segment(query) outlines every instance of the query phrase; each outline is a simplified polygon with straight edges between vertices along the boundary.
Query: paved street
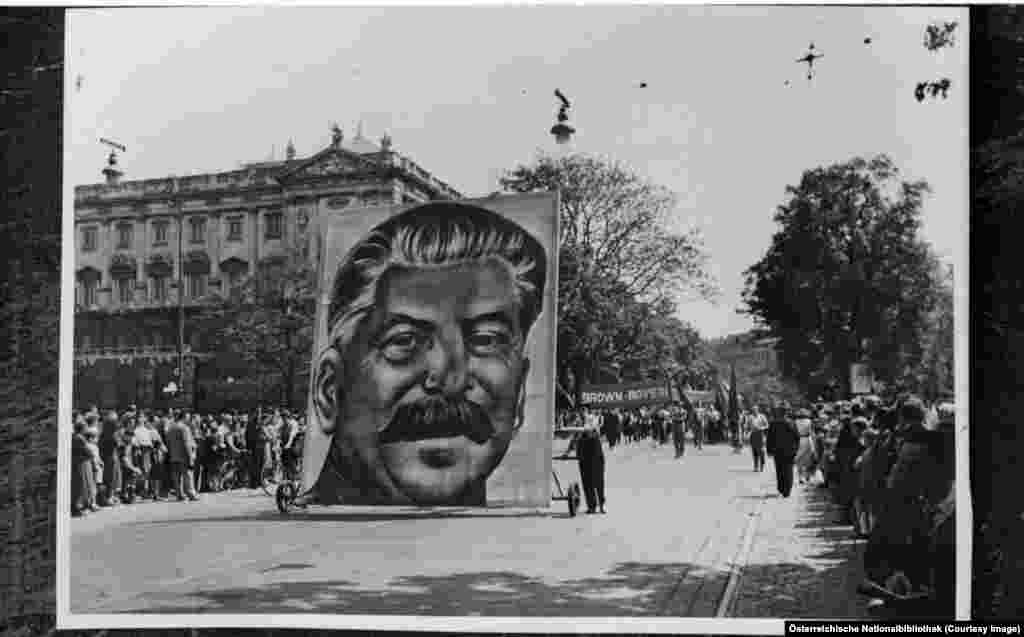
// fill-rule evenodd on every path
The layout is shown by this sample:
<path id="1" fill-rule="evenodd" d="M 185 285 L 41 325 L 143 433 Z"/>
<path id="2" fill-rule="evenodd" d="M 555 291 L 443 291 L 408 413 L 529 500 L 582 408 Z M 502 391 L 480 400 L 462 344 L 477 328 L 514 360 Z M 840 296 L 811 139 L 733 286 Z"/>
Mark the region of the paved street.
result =
<path id="1" fill-rule="evenodd" d="M 143 503 L 72 520 L 71 612 L 249 613 L 292 612 L 383 614 L 619 616 L 714 616 L 749 528 L 754 533 L 747 577 L 741 577 L 733 612 L 742 615 L 858 613 L 857 602 L 835 602 L 849 597 L 856 579 L 835 576 L 844 556 L 857 549 L 840 543 L 830 550 L 839 565 L 806 559 L 831 538 L 800 528 L 819 520 L 808 507 L 821 506 L 821 494 L 808 492 L 787 501 L 774 497 L 772 466 L 761 475 L 751 472 L 749 454 L 736 455 L 727 447 L 688 448 L 684 460 L 674 461 L 670 444 L 656 449 L 648 440 L 608 452 L 608 514 L 568 517 L 565 502 L 553 502 L 550 510 L 315 508 L 285 518 L 276 512 L 272 499 L 255 490 L 207 495 L 198 503 Z M 801 595 L 796 603 L 781 603 L 771 574 L 779 573 L 778 586 L 822 593 Z M 579 480 L 575 461 L 555 462 L 562 481 Z"/>

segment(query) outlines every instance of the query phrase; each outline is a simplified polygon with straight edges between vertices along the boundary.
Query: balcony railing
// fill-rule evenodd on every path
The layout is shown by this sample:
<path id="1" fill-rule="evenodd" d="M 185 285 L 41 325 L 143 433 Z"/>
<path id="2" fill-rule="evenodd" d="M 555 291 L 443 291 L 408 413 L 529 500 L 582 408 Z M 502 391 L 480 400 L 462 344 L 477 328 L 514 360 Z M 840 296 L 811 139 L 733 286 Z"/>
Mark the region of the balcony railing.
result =
<path id="1" fill-rule="evenodd" d="M 75 347 L 74 356 L 76 360 L 86 362 L 93 362 L 97 360 L 112 359 L 129 360 L 139 358 L 152 358 L 172 361 L 178 356 L 177 346 L 138 346 L 134 347 Z M 208 358 L 213 355 L 205 352 L 193 352 L 191 346 L 186 344 L 183 349 L 182 353 L 187 356 L 195 358 Z"/>
<path id="2" fill-rule="evenodd" d="M 163 196 L 184 193 L 200 193 L 210 191 L 219 191 L 259 186 L 275 185 L 271 172 L 266 169 L 256 169 L 223 173 L 213 173 L 201 175 L 173 178 L 164 178 L 122 182 L 117 184 L 94 184 L 75 187 L 75 200 L 131 198 L 146 196 Z"/>

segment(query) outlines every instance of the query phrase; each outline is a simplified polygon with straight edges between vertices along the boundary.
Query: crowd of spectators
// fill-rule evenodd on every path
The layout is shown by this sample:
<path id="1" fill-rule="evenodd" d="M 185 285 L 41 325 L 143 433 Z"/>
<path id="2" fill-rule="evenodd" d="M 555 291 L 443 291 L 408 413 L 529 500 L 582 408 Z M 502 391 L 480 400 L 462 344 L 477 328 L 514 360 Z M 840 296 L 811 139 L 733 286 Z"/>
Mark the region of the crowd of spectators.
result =
<path id="1" fill-rule="evenodd" d="M 766 441 L 770 420 L 788 420 L 799 442 L 794 445 L 796 482 L 804 488 L 826 489 L 855 538 L 867 542 L 864 553 L 865 589 L 884 590 L 901 597 L 926 597 L 952 613 L 955 584 L 955 478 L 954 405 L 945 401 L 927 404 L 917 397 L 906 395 L 885 400 L 875 396 L 863 396 L 847 401 L 807 403 L 801 408 L 782 404 L 740 410 L 735 424 L 713 407 L 672 405 L 633 409 L 582 409 L 559 412 L 556 427 L 600 432 L 609 447 L 650 438 L 658 445 L 676 440 L 678 457 L 682 457 L 682 440 L 689 437 L 697 448 L 708 438 L 732 442 L 738 451 L 745 443 L 750 447 L 755 471 L 764 471 L 766 452 L 773 452 Z"/>
<path id="2" fill-rule="evenodd" d="M 150 411 L 132 406 L 122 411 L 91 409 L 73 413 L 71 514 L 76 517 L 110 507 L 146 500 L 199 500 L 199 494 L 246 487 L 257 488 L 277 479 L 297 479 L 302 452 L 303 417 L 284 409 L 260 409 L 251 413 L 201 413 L 185 410 Z"/>
<path id="3" fill-rule="evenodd" d="M 797 480 L 808 487 L 827 489 L 855 538 L 868 541 L 864 552 L 865 590 L 882 589 L 898 596 L 924 595 L 952 614 L 955 585 L 955 481 L 954 406 L 950 403 L 927 404 L 915 397 L 904 397 L 886 402 L 872 395 L 858 400 L 821 403 L 795 412 L 795 421 L 802 440 L 797 459 Z"/>

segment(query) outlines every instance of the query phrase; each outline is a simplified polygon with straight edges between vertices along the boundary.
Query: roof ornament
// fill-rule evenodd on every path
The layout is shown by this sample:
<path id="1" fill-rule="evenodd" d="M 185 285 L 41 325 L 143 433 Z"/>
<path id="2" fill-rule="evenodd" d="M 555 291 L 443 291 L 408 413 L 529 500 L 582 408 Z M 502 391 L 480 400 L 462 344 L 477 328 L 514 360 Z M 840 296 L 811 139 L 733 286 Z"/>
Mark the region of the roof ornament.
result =
<path id="1" fill-rule="evenodd" d="M 391 152 L 392 142 L 392 138 L 386 132 L 381 139 L 380 142 L 381 152 Z"/>
<path id="2" fill-rule="evenodd" d="M 336 122 L 331 125 L 332 141 L 332 147 L 336 148 L 340 148 L 343 138 L 343 134 L 341 128 Z"/>
<path id="3" fill-rule="evenodd" d="M 292 140 L 289 139 L 286 149 L 286 160 L 291 161 L 295 159 L 296 155 L 296 151 Z"/>
<path id="4" fill-rule="evenodd" d="M 105 176 L 108 185 L 117 185 L 123 173 L 117 167 L 117 158 L 116 151 L 126 152 L 126 147 L 123 145 L 105 138 L 100 138 L 101 143 L 110 147 L 111 151 L 107 160 L 107 167 L 102 171 Z"/>

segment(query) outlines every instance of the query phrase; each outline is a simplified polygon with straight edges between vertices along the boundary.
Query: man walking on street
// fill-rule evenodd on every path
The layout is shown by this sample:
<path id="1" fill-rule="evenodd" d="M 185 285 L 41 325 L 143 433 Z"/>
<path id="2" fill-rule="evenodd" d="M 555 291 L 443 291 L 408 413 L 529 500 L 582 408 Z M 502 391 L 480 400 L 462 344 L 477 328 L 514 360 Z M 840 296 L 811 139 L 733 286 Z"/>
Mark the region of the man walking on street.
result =
<path id="1" fill-rule="evenodd" d="M 751 451 L 754 455 L 754 471 L 765 471 L 765 438 L 768 427 L 768 421 L 755 404 L 748 421 L 748 425 L 750 429 Z"/>
<path id="2" fill-rule="evenodd" d="M 749 435 L 749 441 L 753 455 L 754 467 L 754 472 L 763 472 L 765 463 L 765 431 L 766 427 L 761 427 L 752 417 Z"/>
<path id="3" fill-rule="evenodd" d="M 705 426 L 705 412 L 703 407 L 697 407 L 692 413 L 691 417 L 692 425 L 692 431 L 695 449 L 702 449 Z"/>
<path id="4" fill-rule="evenodd" d="M 779 494 L 788 499 L 792 490 L 794 474 L 794 463 L 799 445 L 799 434 L 795 425 L 782 408 L 777 408 L 769 425 L 767 436 L 767 453 L 773 456 L 776 472 L 777 486 Z"/>
<path id="5" fill-rule="evenodd" d="M 677 459 L 683 456 L 685 451 L 686 417 L 686 410 L 679 408 L 673 413 L 672 420 L 672 434 L 675 451 L 675 456 Z"/>

